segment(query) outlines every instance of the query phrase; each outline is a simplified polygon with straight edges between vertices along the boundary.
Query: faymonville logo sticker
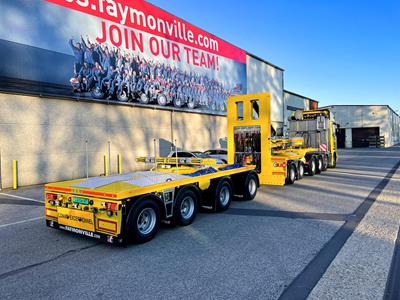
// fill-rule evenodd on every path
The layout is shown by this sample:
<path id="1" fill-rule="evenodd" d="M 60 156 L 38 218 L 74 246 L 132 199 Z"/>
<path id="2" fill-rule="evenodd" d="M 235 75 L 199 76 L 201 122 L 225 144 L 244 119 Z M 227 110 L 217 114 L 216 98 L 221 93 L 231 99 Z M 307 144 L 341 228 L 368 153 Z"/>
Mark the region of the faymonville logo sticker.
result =
<path id="1" fill-rule="evenodd" d="M 84 230 L 71 227 L 67 226 L 60 225 L 59 228 L 64 230 L 79 234 L 94 238 L 100 239 L 101 237 L 100 235 L 95 233 Z"/>
<path id="2" fill-rule="evenodd" d="M 75 221 L 89 224 L 93 224 L 93 220 L 77 216 L 76 216 L 65 214 L 60 213 L 59 215 L 58 213 L 58 218 L 62 218 L 72 220 L 70 221 Z"/>

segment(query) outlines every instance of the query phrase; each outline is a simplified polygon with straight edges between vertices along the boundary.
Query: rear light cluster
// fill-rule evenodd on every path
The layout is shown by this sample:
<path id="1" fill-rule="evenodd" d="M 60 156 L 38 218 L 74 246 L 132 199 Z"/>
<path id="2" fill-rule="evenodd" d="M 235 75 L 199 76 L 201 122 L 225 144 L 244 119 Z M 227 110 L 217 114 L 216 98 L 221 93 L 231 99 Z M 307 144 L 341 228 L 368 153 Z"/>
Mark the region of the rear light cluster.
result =
<path id="1" fill-rule="evenodd" d="M 107 210 L 118 211 L 118 205 L 117 203 L 105 202 L 105 207 Z"/>
<path id="2" fill-rule="evenodd" d="M 58 195 L 53 193 L 46 193 L 46 200 L 53 206 L 60 206 L 62 205 L 62 201 L 64 197 L 62 195 Z"/>
<path id="3" fill-rule="evenodd" d="M 83 206 L 83 210 L 87 210 L 91 209 L 86 205 L 93 205 L 94 201 L 87 198 L 77 197 L 72 197 L 74 198 L 68 197 L 68 201 L 63 202 L 65 197 L 63 195 L 59 195 L 52 193 L 46 193 L 45 197 L 49 204 L 53 206 L 63 206 L 67 207 L 70 205 L 77 210 L 79 207 Z M 117 203 L 107 202 L 102 202 L 101 204 L 104 208 L 99 209 L 95 207 L 92 208 L 93 213 L 97 213 L 99 211 L 106 211 L 108 216 L 110 217 L 119 210 L 121 209 L 121 205 Z"/>
<path id="4" fill-rule="evenodd" d="M 283 168 L 287 166 L 286 162 L 281 163 L 275 162 L 274 162 L 273 166 L 276 167 L 283 167 Z"/>
<path id="5" fill-rule="evenodd" d="M 119 204 L 110 202 L 102 202 L 102 206 L 104 206 L 107 211 L 107 215 L 110 217 L 115 213 L 113 212 L 117 212 L 118 211 L 120 207 L 119 208 Z"/>
<path id="6" fill-rule="evenodd" d="M 46 195 L 46 199 L 49 200 L 56 200 L 57 199 L 57 195 L 56 194 L 48 193 Z"/>

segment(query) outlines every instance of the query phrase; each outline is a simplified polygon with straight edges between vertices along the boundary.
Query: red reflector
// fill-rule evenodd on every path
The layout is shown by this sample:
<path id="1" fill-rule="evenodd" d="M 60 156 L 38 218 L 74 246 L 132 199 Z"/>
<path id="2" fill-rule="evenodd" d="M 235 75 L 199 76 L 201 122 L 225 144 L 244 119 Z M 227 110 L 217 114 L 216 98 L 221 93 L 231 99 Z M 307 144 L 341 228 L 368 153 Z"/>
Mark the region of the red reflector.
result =
<path id="1" fill-rule="evenodd" d="M 118 209 L 118 205 L 119 204 L 115 203 L 106 202 L 105 204 L 105 208 L 108 210 L 117 211 Z"/>
<path id="2" fill-rule="evenodd" d="M 56 200 L 57 199 L 57 195 L 56 194 L 48 193 L 46 195 L 46 199 L 49 200 Z"/>
<path id="3" fill-rule="evenodd" d="M 282 167 L 286 167 L 286 163 L 282 163 Z"/>

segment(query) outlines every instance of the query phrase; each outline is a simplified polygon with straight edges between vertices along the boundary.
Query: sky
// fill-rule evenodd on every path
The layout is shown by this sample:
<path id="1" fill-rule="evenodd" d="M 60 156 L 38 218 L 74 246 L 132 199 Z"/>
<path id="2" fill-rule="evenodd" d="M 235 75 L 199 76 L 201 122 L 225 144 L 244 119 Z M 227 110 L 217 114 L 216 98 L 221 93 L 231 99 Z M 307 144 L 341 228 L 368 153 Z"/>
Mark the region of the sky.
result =
<path id="1" fill-rule="evenodd" d="M 323 0 L 311 0 L 291 1 L 287 0 L 273 1 L 248 0 L 244 1 L 230 0 L 204 0 L 200 1 L 186 0 L 149 0 L 149 2 L 235 45 L 284 69 L 285 89 L 319 101 L 320 106 L 344 104 L 380 104 L 389 105 L 400 114 L 400 0 L 337 0 L 333 1 Z"/>

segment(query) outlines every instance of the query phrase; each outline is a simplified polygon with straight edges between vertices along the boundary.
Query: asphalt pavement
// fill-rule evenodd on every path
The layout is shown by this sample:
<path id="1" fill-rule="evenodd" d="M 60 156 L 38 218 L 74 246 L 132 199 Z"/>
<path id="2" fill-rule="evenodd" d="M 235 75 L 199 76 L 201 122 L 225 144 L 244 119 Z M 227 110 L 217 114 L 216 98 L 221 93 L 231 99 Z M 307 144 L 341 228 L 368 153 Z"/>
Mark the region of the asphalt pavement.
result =
<path id="1" fill-rule="evenodd" d="M 43 186 L 36 186 L 0 191 L 0 299 L 45 299 L 88 298 L 107 299 L 111 298 L 134 299 L 301 299 L 309 297 L 313 299 L 374 299 L 392 295 L 390 281 L 399 271 L 395 266 L 393 255 L 400 222 L 399 172 L 400 148 L 342 150 L 337 167 L 317 176 L 305 178 L 291 186 L 280 187 L 262 186 L 253 202 L 234 201 L 226 213 L 200 213 L 192 225 L 187 227 L 163 227 L 153 241 L 142 245 L 133 245 L 123 248 L 107 245 L 81 236 L 45 227 L 43 215 Z"/>

